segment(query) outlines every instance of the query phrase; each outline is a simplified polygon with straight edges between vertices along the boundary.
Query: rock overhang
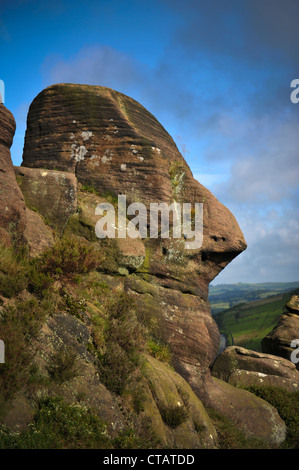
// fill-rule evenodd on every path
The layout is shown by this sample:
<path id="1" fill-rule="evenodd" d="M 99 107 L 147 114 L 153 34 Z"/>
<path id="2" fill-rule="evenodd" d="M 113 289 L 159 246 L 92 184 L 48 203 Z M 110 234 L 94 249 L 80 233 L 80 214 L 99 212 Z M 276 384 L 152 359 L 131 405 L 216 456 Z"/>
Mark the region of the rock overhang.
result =
<path id="1" fill-rule="evenodd" d="M 229 210 L 214 197 L 211 192 L 194 179 L 191 171 L 172 138 L 156 118 L 139 103 L 126 95 L 105 87 L 89 85 L 69 84 L 55 84 L 42 91 L 33 101 L 29 109 L 22 166 L 34 168 L 48 168 L 75 173 L 79 183 L 92 186 L 101 194 L 126 194 L 128 202 L 144 202 L 147 206 L 153 202 L 165 202 L 169 204 L 175 200 L 179 203 L 188 202 L 202 202 L 204 209 L 204 235 L 203 244 L 197 254 L 184 252 L 189 257 L 200 257 L 200 262 L 210 266 L 206 275 L 210 282 L 227 264 L 246 248 L 246 243 L 236 220 Z"/>

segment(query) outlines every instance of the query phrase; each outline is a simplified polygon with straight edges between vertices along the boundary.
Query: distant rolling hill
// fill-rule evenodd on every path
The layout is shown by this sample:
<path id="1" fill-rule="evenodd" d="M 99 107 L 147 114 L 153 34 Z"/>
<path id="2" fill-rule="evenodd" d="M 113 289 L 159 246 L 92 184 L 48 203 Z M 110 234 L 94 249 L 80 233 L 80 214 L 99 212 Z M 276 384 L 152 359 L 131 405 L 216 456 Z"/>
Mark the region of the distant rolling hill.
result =
<path id="1" fill-rule="evenodd" d="M 293 294 L 299 294 L 299 288 L 287 293 L 282 293 L 258 300 L 240 304 L 222 311 L 213 317 L 218 325 L 220 332 L 226 336 L 227 342 L 227 346 L 232 345 L 239 345 L 251 350 L 261 351 L 261 341 L 277 324 L 280 316 L 285 310 L 285 305 Z"/>
<path id="2" fill-rule="evenodd" d="M 274 295 L 291 291 L 299 287 L 299 281 L 295 282 L 287 282 L 253 283 L 249 284 L 243 283 L 229 284 L 211 285 L 209 291 L 209 298 L 212 314 L 215 315 L 224 310 L 233 307 L 238 304 L 250 302 L 265 299 Z"/>

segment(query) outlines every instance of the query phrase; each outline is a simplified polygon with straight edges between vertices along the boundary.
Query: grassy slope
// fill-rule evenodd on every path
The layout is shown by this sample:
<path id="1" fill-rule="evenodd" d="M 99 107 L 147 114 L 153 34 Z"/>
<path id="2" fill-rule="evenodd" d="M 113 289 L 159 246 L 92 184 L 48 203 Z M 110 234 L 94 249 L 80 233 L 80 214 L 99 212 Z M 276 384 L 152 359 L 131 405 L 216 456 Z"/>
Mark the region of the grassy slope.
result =
<path id="1" fill-rule="evenodd" d="M 293 292 L 272 296 L 266 299 L 251 302 L 225 310 L 214 317 L 221 331 L 225 333 L 230 344 L 231 338 L 233 336 L 233 344 L 243 346 L 249 349 L 261 351 L 261 341 L 277 324 L 280 316 L 285 309 L 285 304 L 290 298 L 294 291 Z M 299 292 L 298 288 L 295 292 Z"/>
<path id="2" fill-rule="evenodd" d="M 271 296 L 293 290 L 299 286 L 299 282 L 282 282 L 280 283 L 277 282 L 273 283 L 257 283 L 247 284 L 243 283 L 231 284 L 222 284 L 214 286 L 210 286 L 210 291 L 209 296 L 210 304 L 213 315 L 217 314 L 223 310 L 234 306 L 244 302 L 250 302 L 267 298 Z"/>

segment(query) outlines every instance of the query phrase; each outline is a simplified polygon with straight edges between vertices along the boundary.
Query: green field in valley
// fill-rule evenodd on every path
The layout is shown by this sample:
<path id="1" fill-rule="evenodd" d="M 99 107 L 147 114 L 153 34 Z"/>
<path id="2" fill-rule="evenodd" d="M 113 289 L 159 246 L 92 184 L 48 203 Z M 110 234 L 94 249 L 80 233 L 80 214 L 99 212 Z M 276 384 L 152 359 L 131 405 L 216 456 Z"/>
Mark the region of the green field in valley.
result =
<path id="1" fill-rule="evenodd" d="M 291 291 L 299 287 L 299 282 L 271 282 L 267 283 L 244 283 L 228 284 L 210 285 L 209 292 L 209 300 L 212 313 L 214 315 L 224 310 L 235 306 L 241 303 L 245 303 L 268 298 L 276 294 L 280 294 Z"/>
<path id="2" fill-rule="evenodd" d="M 277 324 L 281 315 L 285 310 L 285 305 L 292 295 L 299 293 L 299 288 L 287 293 L 282 293 L 255 301 L 243 303 L 224 310 L 214 316 L 220 330 L 227 337 L 227 345 L 239 345 L 251 350 L 261 351 L 261 341 Z"/>

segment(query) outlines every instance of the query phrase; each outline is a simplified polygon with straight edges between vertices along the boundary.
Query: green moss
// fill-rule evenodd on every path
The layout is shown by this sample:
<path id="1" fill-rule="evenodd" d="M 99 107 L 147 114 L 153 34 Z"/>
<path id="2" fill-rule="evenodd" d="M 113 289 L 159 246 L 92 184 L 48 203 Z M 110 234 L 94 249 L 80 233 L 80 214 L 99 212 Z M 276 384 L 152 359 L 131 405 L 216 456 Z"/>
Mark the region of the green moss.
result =
<path id="1" fill-rule="evenodd" d="M 278 413 L 285 423 L 287 427 L 287 435 L 286 439 L 281 446 L 283 448 L 299 448 L 299 391 L 293 392 L 289 392 L 284 389 L 270 386 L 249 386 L 246 390 L 265 400 L 277 409 Z"/>
<path id="2" fill-rule="evenodd" d="M 134 300 L 127 294 L 122 292 L 114 296 L 106 306 L 109 316 L 106 323 L 106 328 L 104 332 L 105 346 L 103 353 L 98 355 L 100 376 L 102 381 L 109 390 L 119 395 L 122 395 L 136 370 L 139 366 L 142 357 L 142 353 L 145 347 L 144 330 L 138 321 L 134 309 Z"/>
<path id="3" fill-rule="evenodd" d="M 71 295 L 66 292 L 64 295 L 64 298 L 66 310 L 69 314 L 74 316 L 80 320 L 84 319 L 83 318 L 83 314 L 86 307 L 86 299 L 83 297 L 80 298 L 80 300 L 75 298 Z"/>
<path id="4" fill-rule="evenodd" d="M 153 294 L 147 293 L 142 294 L 142 301 L 140 301 L 138 310 L 137 312 L 138 320 L 148 329 L 149 333 L 155 337 L 155 340 L 159 341 L 161 336 L 160 332 L 160 321 L 159 312 L 160 307 L 158 301 L 158 297 Z M 148 285 L 150 283 L 145 283 Z"/>
<path id="5" fill-rule="evenodd" d="M 169 427 L 174 428 L 175 428 L 181 424 L 186 421 L 189 415 L 188 410 L 183 406 L 176 405 L 172 406 L 171 405 L 167 406 L 163 405 L 160 405 L 159 408 L 160 413 L 163 420 Z"/>
<path id="6" fill-rule="evenodd" d="M 21 175 L 16 175 L 16 180 L 19 186 L 21 187 L 21 186 L 23 182 L 23 176 Z"/>
<path id="7" fill-rule="evenodd" d="M 150 420 L 143 418 L 137 425 L 128 427 L 119 433 L 119 434 L 113 441 L 113 445 L 115 449 L 155 449 L 160 448 L 160 442 L 156 435 L 153 431 L 151 425 Z"/>
<path id="8" fill-rule="evenodd" d="M 76 360 L 77 354 L 73 351 L 71 351 L 65 348 L 62 348 L 54 353 L 51 358 L 47 368 L 49 375 L 54 382 L 61 384 L 70 380 L 78 376 L 79 372 L 78 368 L 76 364 Z"/>
<path id="9" fill-rule="evenodd" d="M 144 411 L 144 403 L 146 399 L 146 395 L 142 387 L 135 387 L 135 388 L 132 393 L 132 398 L 133 406 L 135 413 L 139 414 Z"/>
<path id="10" fill-rule="evenodd" d="M 270 447 L 264 442 L 260 439 L 254 438 L 247 438 L 241 430 L 228 418 L 222 415 L 217 411 L 211 408 L 207 408 L 208 413 L 216 429 L 218 437 L 218 448 L 223 449 L 266 449 Z"/>
<path id="11" fill-rule="evenodd" d="M 173 194 L 176 201 L 183 197 L 184 193 L 184 181 L 186 170 L 186 169 L 182 162 L 178 161 L 175 161 L 171 163 L 169 170 L 169 174 L 171 182 Z"/>
<path id="12" fill-rule="evenodd" d="M 150 354 L 151 355 L 157 359 L 161 361 L 169 364 L 171 361 L 171 352 L 169 346 L 158 339 L 152 337 L 148 340 L 147 344 L 147 348 Z"/>
<path id="13" fill-rule="evenodd" d="M 149 272 L 150 270 L 151 252 L 151 250 L 149 246 L 146 246 L 145 249 L 145 257 L 144 262 L 142 267 L 142 271 L 144 271 Z"/>
<path id="14" fill-rule="evenodd" d="M 99 120 L 105 119 L 104 109 L 105 109 L 104 103 L 109 106 L 109 100 L 105 97 L 103 93 L 99 96 L 91 87 L 83 85 L 77 85 L 69 84 L 67 85 L 58 85 L 55 87 L 59 93 L 61 93 L 64 98 L 66 103 L 69 105 L 75 117 L 78 117 L 82 115 L 87 115 L 87 121 L 91 123 L 91 126 Z"/>
<path id="15" fill-rule="evenodd" d="M 79 191 L 86 192 L 94 194 L 99 195 L 99 193 L 94 186 L 94 184 L 90 184 L 84 183 L 86 184 L 82 184 Z"/>
<path id="16" fill-rule="evenodd" d="M 4 342 L 5 346 L 5 355 L 6 359 L 5 364 L 0 364 L 0 390 L 6 399 L 12 398 L 15 392 L 19 390 L 28 381 L 28 368 L 36 352 L 32 346 L 32 341 L 37 335 L 48 313 L 43 307 L 43 303 L 34 298 L 23 301 L 17 301 L 12 305 L 5 307 L 1 313 L 0 324 L 1 338 Z"/>
<path id="17" fill-rule="evenodd" d="M 121 253 L 118 246 L 116 239 L 105 238 L 100 240 L 100 247 L 102 251 L 103 255 L 102 261 L 98 268 L 102 271 L 109 274 L 114 274 L 118 273 L 119 266 L 119 262 L 121 258 Z"/>
<path id="18" fill-rule="evenodd" d="M 104 192 L 99 195 L 105 199 L 116 208 L 118 208 L 118 197 L 115 193 L 107 191 Z"/>
<path id="19" fill-rule="evenodd" d="M 40 258 L 36 261 L 39 271 L 45 273 L 58 276 L 71 277 L 79 273 L 85 273 L 94 269 L 101 264 L 101 254 L 97 246 L 88 243 L 83 240 L 70 236 L 64 236 L 56 242 L 54 246 L 42 254 Z"/>
<path id="20" fill-rule="evenodd" d="M 52 449 L 93 448 L 107 448 L 111 447 L 111 442 L 107 432 L 106 424 L 101 420 L 90 410 L 82 406 L 66 404 L 61 398 L 55 397 L 48 397 L 39 401 L 38 408 L 34 418 L 34 422 L 28 425 L 28 428 L 20 433 L 10 432 L 5 426 L 0 427 L 0 448 L 4 449 Z"/>
<path id="21" fill-rule="evenodd" d="M 68 220 L 67 224 L 64 230 L 64 234 L 69 236 L 70 235 L 74 235 L 82 237 L 91 242 L 97 242 L 98 240 L 95 233 L 95 228 L 93 225 L 86 222 L 81 219 L 80 213 L 76 213 L 78 214 L 73 214 Z"/>

